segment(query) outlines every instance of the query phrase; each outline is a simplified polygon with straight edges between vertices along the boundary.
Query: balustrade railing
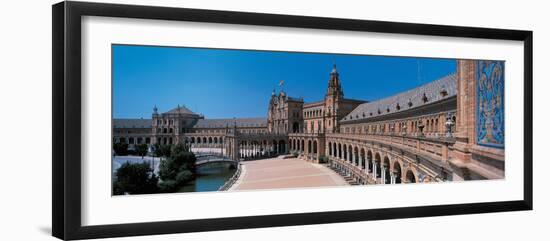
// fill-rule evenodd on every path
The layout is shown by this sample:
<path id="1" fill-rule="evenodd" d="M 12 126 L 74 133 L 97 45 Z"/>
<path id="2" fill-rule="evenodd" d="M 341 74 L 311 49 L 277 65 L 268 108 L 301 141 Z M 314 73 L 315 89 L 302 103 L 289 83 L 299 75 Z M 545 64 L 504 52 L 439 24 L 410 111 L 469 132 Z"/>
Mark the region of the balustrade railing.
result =
<path id="1" fill-rule="evenodd" d="M 239 178 L 241 173 L 242 168 L 240 163 L 237 164 L 237 169 L 236 171 L 231 178 L 226 181 L 218 190 L 221 191 L 226 191 L 230 189 L 236 182 Z"/>
<path id="2" fill-rule="evenodd" d="M 448 157 L 448 146 L 454 144 L 454 140 L 451 138 L 432 138 L 396 135 L 380 134 L 379 135 L 373 134 L 351 134 L 333 133 L 328 135 L 329 139 L 328 142 L 330 142 L 330 138 L 334 138 L 355 141 L 367 141 L 365 142 L 374 141 L 384 144 L 394 146 L 419 154 L 426 155 L 438 160 L 446 161 Z"/>

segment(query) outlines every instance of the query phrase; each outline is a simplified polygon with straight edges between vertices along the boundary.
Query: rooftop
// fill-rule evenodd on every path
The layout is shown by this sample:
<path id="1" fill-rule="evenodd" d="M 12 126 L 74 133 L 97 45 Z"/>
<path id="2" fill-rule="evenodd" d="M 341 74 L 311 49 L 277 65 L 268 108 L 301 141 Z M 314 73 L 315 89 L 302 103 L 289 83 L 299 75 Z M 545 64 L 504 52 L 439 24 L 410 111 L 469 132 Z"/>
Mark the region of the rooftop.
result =
<path id="1" fill-rule="evenodd" d="M 164 114 L 181 114 L 198 115 L 189 109 L 187 107 L 178 105 L 177 107 L 172 109 L 167 112 L 163 113 Z"/>
<path id="2" fill-rule="evenodd" d="M 240 118 L 218 119 L 199 119 L 193 127 L 196 128 L 221 128 L 230 127 L 230 128 L 234 127 L 236 122 L 237 127 L 243 128 L 244 127 L 267 127 L 267 119 L 262 117 L 260 118 Z"/>
<path id="3" fill-rule="evenodd" d="M 426 105 L 456 96 L 457 90 L 457 78 L 455 73 L 453 73 L 413 89 L 408 90 L 395 95 L 371 102 L 361 104 L 341 120 L 343 122 L 361 119 L 367 119 L 400 112 Z M 445 93 L 443 96 L 442 92 Z"/>
<path id="4" fill-rule="evenodd" d="M 113 128 L 152 128 L 152 119 L 113 119 Z"/>

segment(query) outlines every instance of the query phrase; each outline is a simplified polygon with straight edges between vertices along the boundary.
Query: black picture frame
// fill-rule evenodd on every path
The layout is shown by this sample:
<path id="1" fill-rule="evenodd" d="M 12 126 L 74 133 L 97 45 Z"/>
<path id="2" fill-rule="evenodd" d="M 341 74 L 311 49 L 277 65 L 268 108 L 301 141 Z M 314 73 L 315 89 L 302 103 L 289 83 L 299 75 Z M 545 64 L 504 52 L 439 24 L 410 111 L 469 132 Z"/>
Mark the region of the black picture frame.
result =
<path id="1" fill-rule="evenodd" d="M 533 199 L 532 178 L 532 137 L 533 85 L 532 76 L 533 32 L 528 31 L 450 26 L 328 18 L 239 12 L 128 5 L 82 2 L 61 2 L 52 6 L 53 24 L 52 42 L 53 116 L 53 154 L 52 235 L 61 239 L 80 239 L 191 232 L 314 224 L 451 215 L 526 210 L 532 210 Z M 289 214 L 158 222 L 123 224 L 91 226 L 81 226 L 81 87 L 81 20 L 82 16 L 94 16 L 220 23 L 307 28 L 317 29 L 363 31 L 370 32 L 459 37 L 524 41 L 524 190 L 523 199 L 506 201 L 413 207 Z"/>

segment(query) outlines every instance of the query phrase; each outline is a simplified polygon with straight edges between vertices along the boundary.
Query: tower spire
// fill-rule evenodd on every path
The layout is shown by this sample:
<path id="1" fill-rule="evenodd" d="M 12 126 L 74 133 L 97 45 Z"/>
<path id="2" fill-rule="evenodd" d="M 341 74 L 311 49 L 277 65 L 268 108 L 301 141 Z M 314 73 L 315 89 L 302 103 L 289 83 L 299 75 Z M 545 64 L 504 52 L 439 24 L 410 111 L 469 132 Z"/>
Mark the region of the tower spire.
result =
<path id="1" fill-rule="evenodd" d="M 341 87 L 340 79 L 339 78 L 339 74 L 335 63 L 333 63 L 333 67 L 330 73 L 330 76 L 328 84 L 327 95 L 336 95 L 342 97 L 343 97 L 343 91 Z"/>

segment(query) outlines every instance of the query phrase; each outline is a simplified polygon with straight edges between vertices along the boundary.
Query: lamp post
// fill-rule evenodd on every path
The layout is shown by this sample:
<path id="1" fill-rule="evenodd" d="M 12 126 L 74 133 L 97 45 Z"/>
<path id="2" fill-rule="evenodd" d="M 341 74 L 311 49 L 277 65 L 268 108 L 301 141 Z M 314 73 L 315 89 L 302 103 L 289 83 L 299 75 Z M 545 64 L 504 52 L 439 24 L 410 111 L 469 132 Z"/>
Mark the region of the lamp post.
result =
<path id="1" fill-rule="evenodd" d="M 452 119 L 452 115 L 451 113 L 447 113 L 445 125 L 447 129 L 446 133 L 446 137 L 452 137 L 452 127 L 454 124 L 453 120 Z"/>
<path id="2" fill-rule="evenodd" d="M 420 131 L 419 136 L 423 137 L 424 136 L 423 131 L 423 130 L 425 126 L 424 126 L 423 122 L 420 122 L 418 126 L 419 130 Z"/>

